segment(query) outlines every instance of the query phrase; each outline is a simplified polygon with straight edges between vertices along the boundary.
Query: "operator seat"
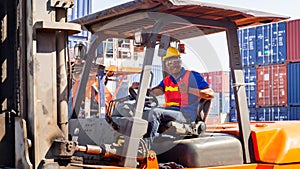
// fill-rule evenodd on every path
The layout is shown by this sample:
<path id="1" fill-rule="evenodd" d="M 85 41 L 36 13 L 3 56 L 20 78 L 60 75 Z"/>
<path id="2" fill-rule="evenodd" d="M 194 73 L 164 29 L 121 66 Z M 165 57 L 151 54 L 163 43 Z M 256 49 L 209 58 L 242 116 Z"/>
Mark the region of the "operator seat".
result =
<path id="1" fill-rule="evenodd" d="M 199 101 L 197 108 L 197 114 L 195 122 L 193 122 L 189 124 L 184 124 L 173 121 L 169 121 L 171 122 L 161 124 L 158 131 L 160 133 L 164 133 L 174 135 L 178 134 L 180 135 L 184 134 L 183 135 L 197 136 L 201 134 L 205 133 L 206 128 L 205 121 L 209 112 L 210 107 L 211 103 L 211 100 L 206 100 L 208 99 L 201 98 Z"/>
<path id="2" fill-rule="evenodd" d="M 128 103 L 125 102 L 133 99 L 132 98 L 129 94 L 128 96 L 122 98 L 111 100 L 109 103 L 108 110 L 106 114 L 106 121 L 117 131 L 124 134 L 125 133 L 121 131 L 125 130 L 128 126 L 127 126 L 128 121 L 132 121 L 132 119 L 131 119 L 133 115 L 132 112 L 134 112 L 134 105 L 131 105 Z M 121 112 L 117 110 L 116 112 L 116 110 L 119 105 L 122 105 L 124 111 Z"/>
<path id="3" fill-rule="evenodd" d="M 211 103 L 211 100 L 208 100 L 201 98 L 198 103 L 196 120 L 193 122 L 188 124 L 184 124 L 173 121 L 168 122 L 166 123 L 162 123 L 159 128 L 158 133 L 162 134 L 162 133 L 170 135 L 184 135 L 195 136 L 195 137 L 201 134 L 205 133 L 206 127 L 205 122 L 207 115 L 208 115 Z M 133 116 L 132 112 L 134 112 L 134 106 L 129 104 L 123 103 L 125 102 L 132 99 L 132 98 L 129 94 L 129 96 L 123 98 L 112 100 L 109 105 L 108 112 L 106 116 L 106 119 L 109 124 L 116 130 L 122 133 L 124 132 L 122 132 L 127 126 L 128 121 L 131 121 L 132 116 Z M 127 111 L 120 112 L 116 114 L 113 112 L 117 107 L 117 105 L 121 104 L 122 102 L 123 106 L 127 107 Z M 148 113 L 144 112 L 143 119 L 147 120 L 147 114 Z"/>

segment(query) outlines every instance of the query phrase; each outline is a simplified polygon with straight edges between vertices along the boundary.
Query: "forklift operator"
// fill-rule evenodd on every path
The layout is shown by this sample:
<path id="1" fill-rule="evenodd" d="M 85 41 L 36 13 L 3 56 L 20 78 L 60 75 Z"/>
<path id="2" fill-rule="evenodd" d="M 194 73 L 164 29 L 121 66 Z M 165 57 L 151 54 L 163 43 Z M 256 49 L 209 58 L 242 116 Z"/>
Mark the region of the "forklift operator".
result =
<path id="1" fill-rule="evenodd" d="M 149 121 L 148 126 L 147 132 L 144 138 L 149 139 L 150 143 L 153 142 L 153 139 L 158 130 L 161 123 L 166 123 L 171 121 L 175 121 L 181 123 L 188 123 L 192 122 L 196 120 L 196 114 L 197 106 L 201 97 L 202 98 L 209 100 L 213 99 L 214 95 L 213 90 L 209 86 L 209 85 L 199 73 L 194 71 L 189 71 L 182 67 L 182 63 L 179 51 L 173 47 L 169 47 L 165 56 L 163 56 L 163 60 L 167 71 L 170 75 L 166 77 L 161 81 L 159 85 L 149 90 L 148 92 L 155 96 L 163 95 L 164 94 L 166 102 L 164 108 L 154 108 L 149 112 L 148 121 Z M 139 84 L 135 82 L 132 85 L 133 88 L 137 89 Z"/>

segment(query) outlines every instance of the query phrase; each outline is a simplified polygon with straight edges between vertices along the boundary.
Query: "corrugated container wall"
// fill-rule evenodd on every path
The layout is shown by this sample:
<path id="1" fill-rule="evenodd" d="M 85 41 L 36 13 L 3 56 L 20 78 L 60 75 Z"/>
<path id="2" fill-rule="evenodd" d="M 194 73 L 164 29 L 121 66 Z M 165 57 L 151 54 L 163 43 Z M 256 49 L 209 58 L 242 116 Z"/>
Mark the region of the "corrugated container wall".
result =
<path id="1" fill-rule="evenodd" d="M 300 120 L 300 107 L 298 106 L 294 107 L 290 107 L 290 111 L 289 109 L 290 113 L 289 112 L 290 115 L 290 120 Z"/>
<path id="2" fill-rule="evenodd" d="M 246 92 L 247 102 L 248 107 L 256 107 L 256 101 L 257 103 L 256 94 L 256 71 L 255 67 L 245 67 L 243 68 L 244 76 L 244 80 L 246 84 L 245 88 Z M 231 109 L 235 109 L 236 105 L 235 104 L 235 100 L 233 90 L 233 88 L 230 88 L 231 92 L 230 93 L 230 105 Z M 232 79 L 231 82 L 232 84 Z"/>
<path id="3" fill-rule="evenodd" d="M 271 91 L 270 86 L 271 82 L 271 77 L 270 72 L 271 74 L 270 66 L 260 66 L 258 67 L 257 68 L 257 105 L 260 106 L 270 106 L 271 104 Z"/>
<path id="4" fill-rule="evenodd" d="M 271 63 L 276 64 L 284 63 L 285 62 L 287 57 L 286 46 L 286 22 L 281 22 L 277 23 L 272 23 L 271 26 Z"/>
<path id="5" fill-rule="evenodd" d="M 257 119 L 257 115 L 256 108 L 248 108 L 249 120 L 252 121 L 256 121 Z M 232 122 L 237 122 L 237 116 L 236 109 L 231 109 L 230 112 L 229 117 L 229 121 Z"/>
<path id="6" fill-rule="evenodd" d="M 293 119 L 290 115 L 290 108 L 288 107 L 272 107 L 273 119 L 275 121 L 291 120 L 293 120 Z"/>
<path id="7" fill-rule="evenodd" d="M 271 63 L 269 62 L 270 44 L 270 26 L 269 24 L 267 25 L 260 26 L 256 28 L 257 32 L 257 64 L 260 65 L 265 65 Z"/>
<path id="8" fill-rule="evenodd" d="M 209 112 L 210 115 L 219 115 L 220 111 L 220 93 L 216 92 L 214 93 L 214 97 L 212 101 L 211 100 L 211 104 Z"/>
<path id="9" fill-rule="evenodd" d="M 230 75 L 229 71 L 217 71 L 215 72 L 211 72 L 201 73 L 201 76 L 208 82 L 210 86 L 214 91 L 215 92 L 225 93 L 229 93 L 230 91 L 229 86 L 230 88 L 230 80 L 229 82 Z"/>
<path id="10" fill-rule="evenodd" d="M 288 97 L 287 78 L 287 64 L 274 64 L 276 65 L 271 65 L 272 69 L 272 79 L 271 83 L 272 91 L 272 106 L 287 106 L 288 102 Z"/>
<path id="11" fill-rule="evenodd" d="M 257 65 L 264 65 L 273 64 L 284 63 L 286 60 L 287 55 L 286 48 L 286 22 L 278 22 L 280 23 L 267 24 L 262 26 L 258 26 L 256 29 L 257 49 Z"/>
<path id="12" fill-rule="evenodd" d="M 257 111 L 257 121 L 270 121 L 271 119 L 271 109 L 269 107 L 266 107 L 262 108 L 258 108 Z"/>
<path id="13" fill-rule="evenodd" d="M 289 107 L 265 107 L 261 108 L 257 108 L 257 121 L 275 121 L 290 120 L 291 118 L 289 114 Z"/>
<path id="14" fill-rule="evenodd" d="M 257 105 L 258 107 L 279 106 L 287 106 L 287 74 L 287 65 L 285 64 L 275 64 L 271 65 L 259 66 L 257 68 Z"/>
<path id="15" fill-rule="evenodd" d="M 230 93 L 220 93 L 220 112 L 223 113 L 229 113 L 230 109 Z"/>
<path id="16" fill-rule="evenodd" d="M 256 63 L 256 54 L 257 56 L 256 47 L 256 32 L 255 28 L 247 28 L 239 30 L 238 31 L 238 36 L 239 40 L 240 52 L 242 60 L 243 66 L 254 66 Z"/>
<path id="17" fill-rule="evenodd" d="M 287 61 L 290 62 L 300 62 L 300 19 L 297 20 L 287 21 L 287 57 Z"/>
<path id="18" fill-rule="evenodd" d="M 300 104 L 300 62 L 296 62 L 294 63 L 289 63 L 288 66 L 288 104 L 293 106 L 297 105 L 298 107 Z"/>
<path id="19" fill-rule="evenodd" d="M 68 13 L 68 20 L 71 21 L 89 14 L 92 12 L 92 8 L 91 3 L 92 5 L 92 0 L 74 0 L 74 7 L 69 10 Z M 78 44 L 82 43 L 86 45 L 88 45 L 88 42 L 87 42 L 90 36 L 90 33 L 87 31 L 81 31 L 80 33 L 70 36 L 69 41 L 69 45 L 71 58 L 75 58 L 74 57 L 72 54 L 75 52 L 73 50 L 75 45 Z"/>
<path id="20" fill-rule="evenodd" d="M 246 85 L 245 87 L 247 99 L 247 103 L 248 107 L 255 107 L 256 103 L 256 71 L 255 67 L 245 67 L 244 70 L 244 77 Z"/>

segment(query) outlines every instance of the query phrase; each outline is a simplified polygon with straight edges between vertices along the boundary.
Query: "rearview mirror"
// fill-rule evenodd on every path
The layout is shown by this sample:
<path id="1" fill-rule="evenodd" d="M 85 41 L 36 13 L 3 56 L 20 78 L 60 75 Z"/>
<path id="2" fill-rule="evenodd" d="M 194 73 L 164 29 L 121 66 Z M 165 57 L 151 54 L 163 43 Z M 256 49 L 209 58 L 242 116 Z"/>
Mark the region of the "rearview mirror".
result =
<path id="1" fill-rule="evenodd" d="M 167 50 L 170 45 L 170 36 L 168 34 L 164 34 L 162 35 L 161 36 L 160 43 L 159 45 L 158 56 L 162 57 L 166 55 Z"/>
<path id="2" fill-rule="evenodd" d="M 86 53 L 87 49 L 85 45 L 81 43 L 80 44 L 76 44 L 74 47 L 74 58 L 77 60 L 83 61 L 86 60 Z"/>
<path id="3" fill-rule="evenodd" d="M 146 43 L 146 37 L 144 36 L 148 36 L 147 35 L 144 29 L 143 28 L 139 31 L 135 32 L 134 37 L 135 43 L 139 45 L 142 45 Z"/>

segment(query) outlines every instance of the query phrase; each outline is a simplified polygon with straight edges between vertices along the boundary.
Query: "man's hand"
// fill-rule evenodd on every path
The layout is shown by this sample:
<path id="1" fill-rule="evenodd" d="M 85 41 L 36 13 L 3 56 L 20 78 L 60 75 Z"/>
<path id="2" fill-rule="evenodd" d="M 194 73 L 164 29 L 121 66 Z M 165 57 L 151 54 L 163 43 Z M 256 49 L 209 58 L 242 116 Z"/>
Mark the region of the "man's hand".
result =
<path id="1" fill-rule="evenodd" d="M 131 86 L 132 89 L 138 89 L 139 87 L 139 82 L 133 82 Z M 146 95 L 149 96 L 150 96 L 151 90 L 152 89 L 147 89 Z"/>
<path id="2" fill-rule="evenodd" d="M 184 82 L 180 82 L 182 83 L 179 83 L 178 88 L 179 88 L 179 92 L 183 93 L 187 93 L 188 91 L 188 87 Z"/>
<path id="3" fill-rule="evenodd" d="M 212 89 L 210 88 L 203 89 L 201 90 L 195 88 L 191 88 L 191 86 L 188 91 L 189 93 L 199 97 L 202 98 L 209 100 L 213 99 L 214 97 L 214 93 Z"/>
<path id="4" fill-rule="evenodd" d="M 208 89 L 204 89 L 200 91 L 200 94 L 201 98 L 206 98 L 204 99 L 210 100 L 214 98 L 214 93 L 212 89 L 210 88 L 206 88 Z"/>
<path id="5" fill-rule="evenodd" d="M 133 89 L 138 89 L 139 87 L 139 82 L 133 82 L 131 86 Z"/>

